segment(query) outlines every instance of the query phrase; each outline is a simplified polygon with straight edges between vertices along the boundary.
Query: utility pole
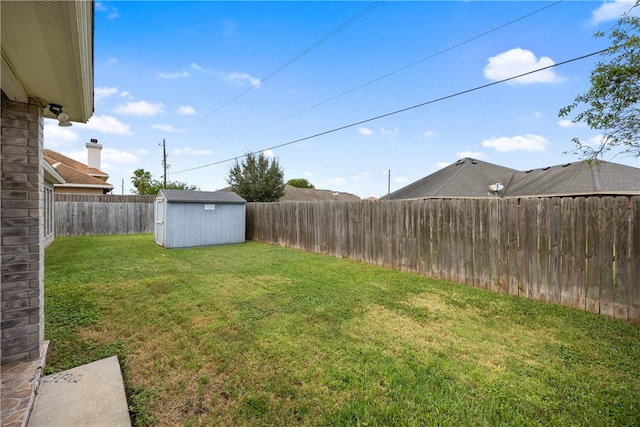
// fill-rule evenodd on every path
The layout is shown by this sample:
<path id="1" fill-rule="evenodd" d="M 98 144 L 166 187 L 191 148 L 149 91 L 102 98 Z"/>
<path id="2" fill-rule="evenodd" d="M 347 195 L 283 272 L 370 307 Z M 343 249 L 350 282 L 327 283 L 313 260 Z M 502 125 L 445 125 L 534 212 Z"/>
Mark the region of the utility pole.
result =
<path id="1" fill-rule="evenodd" d="M 162 164 L 164 172 L 163 179 L 163 188 L 167 189 L 167 169 L 171 166 L 167 164 L 167 160 L 166 147 L 165 140 L 164 138 L 162 143 L 163 151 L 163 157 Z"/>
<path id="2" fill-rule="evenodd" d="M 122 195 L 124 195 L 124 178 L 122 178 L 122 188 L 121 186 L 122 190 Z"/>

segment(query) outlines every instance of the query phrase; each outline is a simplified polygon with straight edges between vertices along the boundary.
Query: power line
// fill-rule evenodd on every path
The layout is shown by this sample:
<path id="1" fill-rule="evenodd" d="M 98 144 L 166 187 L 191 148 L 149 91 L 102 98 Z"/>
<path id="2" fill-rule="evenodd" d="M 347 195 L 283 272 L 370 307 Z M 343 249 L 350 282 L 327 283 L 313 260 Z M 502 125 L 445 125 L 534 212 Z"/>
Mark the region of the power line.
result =
<path id="1" fill-rule="evenodd" d="M 539 72 L 577 61 L 601 54 L 609 49 L 604 49 L 599 51 L 577 57 L 544 67 L 514 76 L 462 91 L 418 104 L 373 117 L 346 125 L 335 128 L 281 144 L 259 150 L 256 152 L 261 152 L 271 150 L 322 136 L 349 128 L 380 119 L 439 102 L 483 89 Z M 246 156 L 246 154 L 200 166 L 173 172 L 175 174 L 194 170 L 216 165 L 239 159 Z"/>
<path id="2" fill-rule="evenodd" d="M 264 82 L 273 77 L 300 59 L 355 22 L 380 5 L 384 0 L 377 1 L 369 5 L 358 13 L 336 28 L 292 58 L 264 77 L 259 79 L 260 83 Z M 203 121 L 238 99 L 258 86 L 254 84 L 251 86 L 203 117 L 191 125 L 192 126 Z"/>
<path id="3" fill-rule="evenodd" d="M 276 124 L 325 104 L 341 97 L 347 95 L 370 85 L 384 79 L 408 69 L 428 60 L 448 52 L 490 34 L 545 10 L 564 2 L 566 0 L 560 0 L 517 18 L 499 26 L 444 49 L 405 66 L 383 75 L 339 94 L 319 102 L 296 112 L 257 128 L 235 137 L 227 140 L 221 143 L 222 144 L 234 141 Z"/>

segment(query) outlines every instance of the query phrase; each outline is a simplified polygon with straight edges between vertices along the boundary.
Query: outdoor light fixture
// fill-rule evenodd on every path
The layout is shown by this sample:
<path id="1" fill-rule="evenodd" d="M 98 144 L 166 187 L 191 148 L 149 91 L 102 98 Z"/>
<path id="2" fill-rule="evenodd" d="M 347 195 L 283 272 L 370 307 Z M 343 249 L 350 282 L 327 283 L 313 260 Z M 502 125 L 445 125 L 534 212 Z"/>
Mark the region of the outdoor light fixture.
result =
<path id="1" fill-rule="evenodd" d="M 72 124 L 69 120 L 69 114 L 62 110 L 62 106 L 57 104 L 49 104 L 49 109 L 57 118 L 59 122 L 59 126 L 66 127 L 72 126 Z"/>

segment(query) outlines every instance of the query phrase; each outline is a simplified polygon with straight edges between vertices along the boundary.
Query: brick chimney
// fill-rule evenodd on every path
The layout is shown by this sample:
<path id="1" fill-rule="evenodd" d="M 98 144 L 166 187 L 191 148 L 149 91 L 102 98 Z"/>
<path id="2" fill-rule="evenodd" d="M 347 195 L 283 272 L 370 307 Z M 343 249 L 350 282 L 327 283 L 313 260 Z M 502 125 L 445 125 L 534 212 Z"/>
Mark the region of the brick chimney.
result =
<path id="1" fill-rule="evenodd" d="M 90 168 L 94 168 L 100 170 L 101 166 L 101 153 L 102 145 L 98 143 L 97 139 L 92 138 L 89 143 L 86 143 L 88 158 L 87 166 Z"/>

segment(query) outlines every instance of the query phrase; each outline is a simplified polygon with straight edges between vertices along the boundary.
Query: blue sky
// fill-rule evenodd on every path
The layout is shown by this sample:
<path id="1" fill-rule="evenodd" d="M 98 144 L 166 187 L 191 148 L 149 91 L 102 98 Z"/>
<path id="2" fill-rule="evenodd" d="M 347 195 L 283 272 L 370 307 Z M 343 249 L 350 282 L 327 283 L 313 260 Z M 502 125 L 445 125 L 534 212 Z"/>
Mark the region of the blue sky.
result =
<path id="1" fill-rule="evenodd" d="M 166 140 L 170 180 L 192 183 L 209 192 L 224 187 L 232 163 L 222 161 L 294 141 L 304 140 L 265 152 L 278 159 L 286 178 L 306 178 L 318 188 L 352 193 L 364 197 L 385 195 L 390 170 L 392 192 L 465 156 L 521 170 L 579 161 L 578 156 L 563 153 L 573 148 L 572 137 L 597 142 L 599 132 L 558 118 L 558 111 L 589 88 L 589 74 L 599 57 L 592 57 L 511 81 L 312 138 L 305 138 L 607 48 L 609 41 L 592 37 L 596 31 L 609 29 L 630 6 L 629 0 L 616 2 L 570 1 L 561 2 L 455 1 L 316 2 L 96 1 L 95 24 L 95 113 L 88 123 L 62 128 L 54 120 L 45 120 L 45 146 L 86 163 L 85 143 L 96 137 L 102 145 L 102 169 L 109 174 L 116 194 L 131 194 L 131 173 L 139 167 L 162 179 L 162 140 Z M 640 168 L 639 158 L 613 154 L 604 159 Z"/>

